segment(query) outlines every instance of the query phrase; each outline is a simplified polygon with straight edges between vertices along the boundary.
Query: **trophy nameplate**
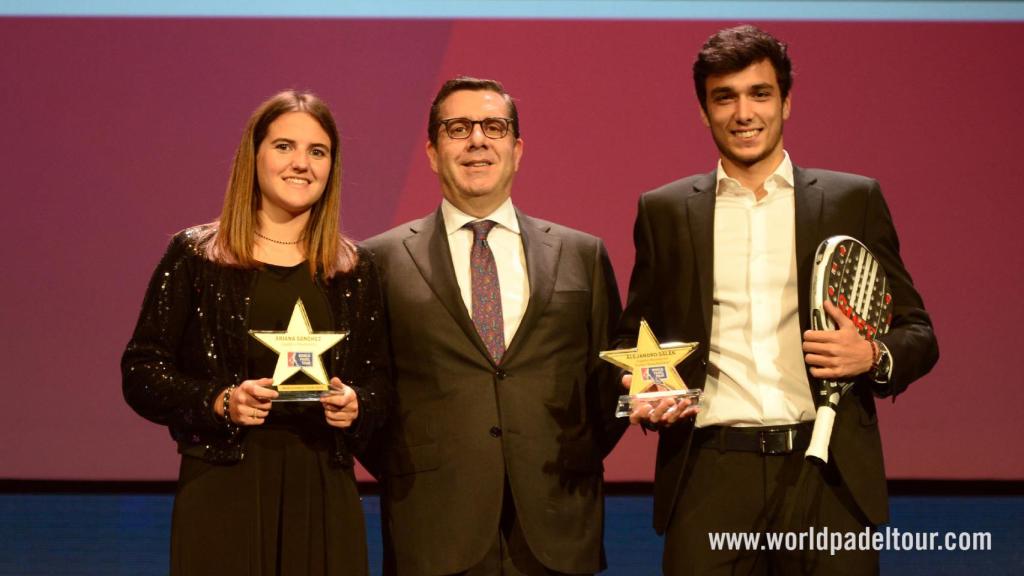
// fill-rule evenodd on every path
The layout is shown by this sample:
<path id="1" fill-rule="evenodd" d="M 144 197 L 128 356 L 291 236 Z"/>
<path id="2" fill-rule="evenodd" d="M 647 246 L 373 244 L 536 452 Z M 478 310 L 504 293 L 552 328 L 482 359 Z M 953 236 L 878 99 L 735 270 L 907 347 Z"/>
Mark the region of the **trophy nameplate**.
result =
<path id="1" fill-rule="evenodd" d="M 273 376 L 273 388 L 280 393 L 274 402 L 289 401 L 307 401 L 318 400 L 321 396 L 330 392 L 329 380 L 320 356 L 346 337 L 349 332 L 313 332 L 303 303 L 300 298 L 295 305 L 286 331 L 258 331 L 250 330 L 250 334 L 257 340 L 278 354 L 278 358 Z M 287 383 L 289 379 L 301 372 L 313 381 L 306 383 Z"/>

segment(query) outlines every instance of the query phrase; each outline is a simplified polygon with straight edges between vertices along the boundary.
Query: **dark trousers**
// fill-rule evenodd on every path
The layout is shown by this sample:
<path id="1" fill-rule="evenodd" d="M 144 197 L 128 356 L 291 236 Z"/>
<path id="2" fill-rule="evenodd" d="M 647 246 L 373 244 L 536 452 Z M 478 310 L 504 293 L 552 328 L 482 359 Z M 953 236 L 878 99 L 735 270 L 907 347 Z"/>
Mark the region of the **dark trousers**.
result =
<path id="1" fill-rule="evenodd" d="M 563 576 L 563 573 L 548 569 L 538 560 L 530 549 L 518 521 L 508 482 L 506 477 L 501 519 L 495 539 L 483 560 L 468 570 L 453 576 Z"/>
<path id="2" fill-rule="evenodd" d="M 826 526 L 829 531 L 862 532 L 868 525 L 832 464 L 819 468 L 805 462 L 802 450 L 781 456 L 695 447 L 691 451 L 677 501 L 665 536 L 664 573 L 670 576 L 697 575 L 757 576 L 778 575 L 873 575 L 879 572 L 878 551 L 816 551 L 808 543 L 802 550 L 712 550 L 709 534 L 723 532 L 761 533 L 759 545 L 767 545 L 765 532 L 802 532 L 813 526 L 818 533 Z"/>
<path id="3" fill-rule="evenodd" d="M 500 522 L 492 543 L 482 560 L 467 570 L 449 576 L 568 576 L 563 573 L 548 569 L 538 560 L 530 549 L 518 521 L 507 478 L 505 484 Z M 394 560 L 394 555 L 386 521 L 382 527 L 384 548 L 383 573 L 387 576 L 394 576 L 397 572 Z M 387 505 L 386 500 L 382 500 L 382 507 Z M 384 510 L 383 516 L 388 516 Z"/>

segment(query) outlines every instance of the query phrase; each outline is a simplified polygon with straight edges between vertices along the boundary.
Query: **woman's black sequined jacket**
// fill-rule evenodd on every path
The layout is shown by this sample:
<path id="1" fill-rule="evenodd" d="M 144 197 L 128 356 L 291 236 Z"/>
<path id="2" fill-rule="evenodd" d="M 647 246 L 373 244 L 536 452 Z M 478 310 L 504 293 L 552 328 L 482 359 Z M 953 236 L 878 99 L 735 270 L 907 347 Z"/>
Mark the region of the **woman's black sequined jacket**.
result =
<path id="1" fill-rule="evenodd" d="M 248 313 L 257 271 L 222 266 L 203 256 L 198 241 L 206 229 L 199 225 L 176 234 L 151 278 L 132 339 L 121 360 L 123 395 L 130 406 L 144 418 L 168 426 L 180 453 L 224 464 L 242 459 L 244 427 L 229 426 L 215 415 L 212 407 L 225 387 L 247 380 L 247 347 L 260 344 L 248 335 Z M 335 438 L 333 460 L 344 465 L 352 465 L 352 455 L 361 456 L 372 435 L 384 425 L 392 400 L 386 321 L 378 273 L 368 252 L 359 249 L 359 263 L 350 273 L 315 281 L 329 302 L 337 331 L 349 331 L 349 337 L 323 355 L 328 372 L 356 390 L 360 415 L 351 428 L 344 430 L 331 429 Z"/>

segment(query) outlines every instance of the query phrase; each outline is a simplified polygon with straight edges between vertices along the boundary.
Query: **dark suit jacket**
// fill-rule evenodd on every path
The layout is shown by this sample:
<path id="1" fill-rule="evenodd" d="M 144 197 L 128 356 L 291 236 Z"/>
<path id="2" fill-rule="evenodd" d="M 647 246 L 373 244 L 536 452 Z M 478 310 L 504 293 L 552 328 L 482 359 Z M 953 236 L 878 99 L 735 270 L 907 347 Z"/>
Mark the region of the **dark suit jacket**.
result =
<path id="1" fill-rule="evenodd" d="M 534 555 L 551 569 L 566 572 L 595 572 L 603 566 L 602 540 L 603 524 L 602 460 L 625 428 L 613 418 L 615 396 L 620 393 L 613 374 L 596 355 L 607 347 L 621 308 L 613 272 L 603 244 L 598 238 L 518 213 L 531 293 L 528 308 L 499 366 L 492 362 L 460 296 L 440 210 L 424 218 L 398 227 L 364 243 L 376 254 L 384 278 L 397 390 L 397 412 L 382 454 L 385 520 L 393 545 L 394 560 L 400 574 L 446 574 L 462 571 L 480 561 L 496 537 L 507 475 L 519 521 Z"/>
<path id="2" fill-rule="evenodd" d="M 879 339 L 889 348 L 895 365 L 888 386 L 879 386 L 864 376 L 840 402 L 830 447 L 831 457 L 864 516 L 875 525 L 888 520 L 887 488 L 873 395 L 894 396 L 931 369 L 939 354 L 928 314 L 899 255 L 898 238 L 877 181 L 856 175 L 794 167 L 796 247 L 801 330 L 810 330 L 810 288 L 814 254 L 820 242 L 833 235 L 848 235 L 863 241 L 881 263 L 891 283 L 895 312 L 890 332 Z M 682 179 L 642 195 L 634 232 L 636 258 L 626 307 L 616 341 L 616 348 L 632 346 L 641 316 L 646 319 L 660 340 L 700 342 L 700 351 L 678 367 L 688 386 L 704 388 L 711 328 L 713 287 L 715 172 Z M 655 479 L 655 530 L 664 532 L 680 489 L 693 428 L 692 422 L 660 430 Z"/>

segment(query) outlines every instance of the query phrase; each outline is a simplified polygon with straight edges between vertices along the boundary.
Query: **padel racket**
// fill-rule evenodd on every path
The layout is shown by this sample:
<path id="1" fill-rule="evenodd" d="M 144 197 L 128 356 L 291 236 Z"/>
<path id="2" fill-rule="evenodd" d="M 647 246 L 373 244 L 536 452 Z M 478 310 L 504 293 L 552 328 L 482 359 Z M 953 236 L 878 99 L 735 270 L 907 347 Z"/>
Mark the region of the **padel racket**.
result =
<path id="1" fill-rule="evenodd" d="M 814 330 L 833 330 L 838 328 L 824 309 L 824 301 L 829 300 L 845 315 L 852 320 L 861 335 L 869 341 L 886 333 L 891 323 L 893 304 L 885 272 L 878 261 L 864 244 L 850 236 L 833 236 L 822 242 L 817 249 L 811 287 L 811 322 Z M 827 462 L 830 439 L 840 398 L 853 386 L 853 381 L 820 380 L 815 401 L 817 407 L 815 424 L 805 457 L 822 464 Z"/>

